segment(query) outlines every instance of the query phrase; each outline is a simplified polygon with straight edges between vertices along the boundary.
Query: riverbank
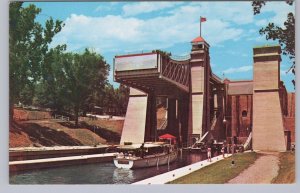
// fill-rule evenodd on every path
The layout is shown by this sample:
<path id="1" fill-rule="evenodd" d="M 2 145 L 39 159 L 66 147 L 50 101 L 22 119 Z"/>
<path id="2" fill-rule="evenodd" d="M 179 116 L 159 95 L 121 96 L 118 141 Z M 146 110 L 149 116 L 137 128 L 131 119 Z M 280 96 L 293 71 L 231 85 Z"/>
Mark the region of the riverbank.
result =
<path id="1" fill-rule="evenodd" d="M 279 169 L 277 177 L 274 178 L 271 183 L 276 184 L 284 184 L 295 183 L 295 152 L 283 152 L 279 154 Z"/>
<path id="2" fill-rule="evenodd" d="M 196 171 L 190 174 L 183 177 L 177 179 L 173 181 L 169 182 L 169 184 L 223 184 L 227 182 L 237 176 L 244 170 L 254 163 L 257 158 L 259 157 L 257 153 L 255 152 L 248 152 L 246 153 L 239 153 L 220 161 Z M 232 161 L 234 161 L 234 164 L 232 164 Z"/>

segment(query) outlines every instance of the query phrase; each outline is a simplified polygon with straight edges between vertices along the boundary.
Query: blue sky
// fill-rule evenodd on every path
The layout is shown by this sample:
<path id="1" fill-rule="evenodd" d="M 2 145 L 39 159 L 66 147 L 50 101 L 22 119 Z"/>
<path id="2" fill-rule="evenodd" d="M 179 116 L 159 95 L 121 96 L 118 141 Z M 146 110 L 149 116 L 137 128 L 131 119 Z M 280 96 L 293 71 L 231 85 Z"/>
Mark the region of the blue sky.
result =
<path id="1" fill-rule="evenodd" d="M 268 2 L 262 9 L 261 14 L 254 16 L 252 9 L 251 2 L 176 2 L 60 2 L 35 2 L 34 4 L 42 9 L 41 14 L 36 19 L 42 23 L 51 16 L 55 19 L 61 20 L 66 24 L 63 29 L 54 39 L 51 45 L 52 47 L 60 44 L 67 44 L 67 51 L 81 52 L 85 48 L 91 48 L 98 53 L 104 56 L 105 60 L 112 65 L 115 54 L 121 54 L 158 49 L 161 49 L 172 53 L 172 55 L 188 55 L 191 49 L 190 41 L 199 35 L 199 20 L 200 16 L 208 18 L 202 25 L 202 37 L 211 45 L 210 49 L 211 65 L 214 73 L 223 79 L 223 74 L 230 79 L 253 79 L 253 70 L 252 47 L 262 45 L 272 45 L 277 43 L 265 40 L 264 36 L 259 35 L 258 30 L 267 25 L 268 22 L 273 22 L 282 27 L 288 12 L 295 12 L 295 6 L 290 6 L 284 2 Z M 282 56 L 281 71 L 281 78 L 289 91 L 295 91 L 291 82 L 293 75 L 290 73 L 286 73 L 291 63 L 287 56 Z M 117 85 L 113 80 L 111 71 L 110 73 L 109 80 L 112 84 Z M 25 3 L 24 6 L 28 5 L 30 3 Z"/>

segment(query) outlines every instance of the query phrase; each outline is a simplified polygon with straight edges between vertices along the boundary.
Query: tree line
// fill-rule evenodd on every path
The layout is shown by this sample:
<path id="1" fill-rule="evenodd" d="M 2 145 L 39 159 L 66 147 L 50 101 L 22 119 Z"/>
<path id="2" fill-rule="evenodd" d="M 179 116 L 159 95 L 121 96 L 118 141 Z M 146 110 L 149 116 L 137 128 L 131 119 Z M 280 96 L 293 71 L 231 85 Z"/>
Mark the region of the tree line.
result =
<path id="1" fill-rule="evenodd" d="M 68 113 L 74 115 L 75 124 L 78 125 L 78 115 L 93 111 L 95 106 L 102 108 L 111 113 L 121 114 L 126 112 L 129 90 L 126 86 L 121 85 L 116 89 L 107 81 L 110 67 L 101 55 L 89 49 L 85 49 L 83 53 L 74 53 L 66 51 L 66 45 L 59 45 L 53 48 L 49 48 L 49 45 L 56 34 L 60 32 L 64 25 L 62 21 L 49 19 L 42 25 L 35 20 L 41 9 L 31 4 L 24 8 L 22 2 L 11 2 L 9 6 L 10 17 L 9 20 L 9 75 L 10 100 L 10 118 L 12 121 L 14 104 L 21 102 L 22 104 L 50 108 L 54 111 L 62 113 Z"/>

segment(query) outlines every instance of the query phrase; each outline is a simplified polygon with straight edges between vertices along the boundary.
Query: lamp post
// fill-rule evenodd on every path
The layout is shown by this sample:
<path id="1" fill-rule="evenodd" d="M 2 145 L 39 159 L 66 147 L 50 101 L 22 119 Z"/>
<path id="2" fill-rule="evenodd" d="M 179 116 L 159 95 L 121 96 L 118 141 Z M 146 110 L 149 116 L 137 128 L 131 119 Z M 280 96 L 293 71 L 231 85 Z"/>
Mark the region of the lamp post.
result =
<path id="1" fill-rule="evenodd" d="M 225 139 L 227 142 L 227 121 L 224 115 L 223 123 L 225 126 Z"/>

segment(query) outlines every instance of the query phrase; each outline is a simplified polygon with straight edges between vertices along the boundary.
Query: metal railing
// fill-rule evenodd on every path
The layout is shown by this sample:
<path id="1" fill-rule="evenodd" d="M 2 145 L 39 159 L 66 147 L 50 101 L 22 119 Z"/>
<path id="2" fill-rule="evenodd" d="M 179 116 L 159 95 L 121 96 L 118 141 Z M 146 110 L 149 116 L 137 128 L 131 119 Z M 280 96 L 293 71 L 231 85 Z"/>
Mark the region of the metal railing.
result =
<path id="1" fill-rule="evenodd" d="M 66 116 L 60 115 L 55 114 L 54 117 L 55 120 L 66 121 L 70 121 L 70 118 Z"/>
<path id="2" fill-rule="evenodd" d="M 190 55 L 179 56 L 175 55 L 171 55 L 170 57 L 172 60 L 183 61 L 191 59 Z"/>
<path id="3" fill-rule="evenodd" d="M 252 133 L 251 131 L 246 141 L 243 146 L 245 151 L 246 150 L 249 148 L 250 148 L 252 137 Z"/>
<path id="4" fill-rule="evenodd" d="M 164 121 L 158 129 L 158 130 L 162 130 L 166 129 L 167 125 L 167 123 L 168 119 L 164 120 Z"/>

